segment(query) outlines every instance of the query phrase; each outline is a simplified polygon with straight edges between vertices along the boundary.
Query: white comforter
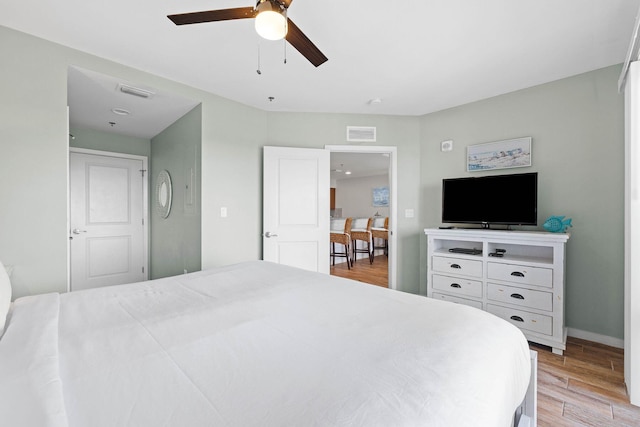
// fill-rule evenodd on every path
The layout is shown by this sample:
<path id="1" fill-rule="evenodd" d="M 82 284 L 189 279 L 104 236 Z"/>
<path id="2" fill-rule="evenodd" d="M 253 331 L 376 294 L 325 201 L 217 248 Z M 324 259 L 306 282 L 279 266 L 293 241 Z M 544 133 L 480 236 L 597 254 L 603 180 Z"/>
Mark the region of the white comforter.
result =
<path id="1" fill-rule="evenodd" d="M 142 283 L 77 292 L 26 297 L 14 302 L 5 335 L 0 341 L 0 423 L 4 426 L 97 426 L 447 426 L 507 426 L 528 385 L 530 368 L 528 345 L 520 330 L 488 313 L 466 307 L 265 262 L 251 262 L 223 268 Z"/>

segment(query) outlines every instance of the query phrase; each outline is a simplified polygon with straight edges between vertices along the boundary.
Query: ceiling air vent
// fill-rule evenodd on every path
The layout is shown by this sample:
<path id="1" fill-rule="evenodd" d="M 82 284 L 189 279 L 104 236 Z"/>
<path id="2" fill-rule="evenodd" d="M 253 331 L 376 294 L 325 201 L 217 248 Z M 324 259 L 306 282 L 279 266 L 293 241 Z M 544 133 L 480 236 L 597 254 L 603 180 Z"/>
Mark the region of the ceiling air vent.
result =
<path id="1" fill-rule="evenodd" d="M 347 141 L 352 142 L 376 142 L 376 127 L 347 126 Z"/>
<path id="2" fill-rule="evenodd" d="M 135 87 L 120 83 L 117 88 L 117 90 L 123 93 L 143 98 L 149 99 L 154 97 L 155 93 L 151 91 Z"/>

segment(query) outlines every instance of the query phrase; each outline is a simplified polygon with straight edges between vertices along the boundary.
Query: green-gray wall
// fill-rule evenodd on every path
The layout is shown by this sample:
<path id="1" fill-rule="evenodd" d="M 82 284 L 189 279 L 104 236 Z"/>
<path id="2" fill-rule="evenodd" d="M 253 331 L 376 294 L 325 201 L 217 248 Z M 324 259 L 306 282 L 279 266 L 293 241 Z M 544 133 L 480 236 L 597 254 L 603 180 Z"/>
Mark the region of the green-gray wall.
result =
<path id="1" fill-rule="evenodd" d="M 568 248 L 567 314 L 569 327 L 622 338 L 622 250 L 623 125 L 622 98 L 616 93 L 617 66 L 422 117 L 335 114 L 267 113 L 191 87 L 0 26 L 0 57 L 13 59 L 2 63 L 0 85 L 0 195 L 4 203 L 0 211 L 0 260 L 15 267 L 12 278 L 15 296 L 67 290 L 67 183 L 68 141 L 66 93 L 67 67 L 74 65 L 167 91 L 201 102 L 202 138 L 201 223 L 202 269 L 262 257 L 262 146 L 267 145 L 310 147 L 345 144 L 346 125 L 377 126 L 378 145 L 398 146 L 398 285 L 403 291 L 424 292 L 426 259 L 423 227 L 439 224 L 439 181 L 446 176 L 464 176 L 464 146 L 519 136 L 533 136 L 533 168 L 541 174 L 540 219 L 551 214 L 565 214 L 574 218 L 575 225 Z M 440 141 L 453 138 L 455 147 L 452 153 L 439 152 Z M 405 209 L 415 209 L 416 218 L 404 218 Z M 220 218 L 220 207 L 228 207 L 229 217 Z"/>
<path id="2" fill-rule="evenodd" d="M 569 327 L 617 338 L 623 338 L 623 255 L 624 157 L 623 96 L 616 91 L 620 65 L 607 68 L 423 116 L 421 123 L 421 189 L 423 212 L 422 221 L 425 226 L 440 226 L 441 179 L 445 178 L 536 171 L 539 175 L 538 212 L 538 230 L 549 215 L 565 215 L 573 219 L 573 227 L 568 230 L 572 235 L 567 245 L 566 322 Z M 466 172 L 465 153 L 468 145 L 501 140 L 523 136 L 532 136 L 532 167 L 490 172 Z M 454 140 L 454 151 L 440 152 L 440 142 L 449 139 Z M 423 289 L 427 272 L 421 271 Z M 423 237 L 422 249 L 426 251 L 426 243 Z"/>
<path id="3" fill-rule="evenodd" d="M 396 231 L 398 247 L 397 289 L 418 294 L 420 288 L 419 275 L 421 261 L 420 256 L 420 233 L 423 228 L 417 214 L 421 208 L 419 197 L 420 152 L 419 140 L 420 130 L 420 119 L 415 117 L 368 115 L 300 113 L 270 113 L 268 119 L 268 145 L 321 148 L 327 145 L 345 145 L 346 126 L 376 126 L 377 143 L 370 145 L 397 146 L 397 198 L 398 218 Z M 405 209 L 414 209 L 416 215 L 412 218 L 405 218 L 404 213 Z"/>
<path id="4" fill-rule="evenodd" d="M 151 150 L 150 139 L 121 135 L 115 133 L 107 132 L 84 128 L 72 127 L 69 132 L 74 137 L 69 139 L 69 147 L 80 148 L 143 156 L 149 158 Z"/>
<path id="5" fill-rule="evenodd" d="M 13 266 L 12 285 L 15 297 L 48 292 L 65 292 L 68 285 L 68 262 L 67 189 L 69 134 L 67 114 L 67 71 L 69 66 L 78 66 L 132 82 L 136 82 L 201 102 L 202 107 L 202 157 L 205 167 L 201 168 L 203 184 L 201 190 L 202 234 L 202 268 L 259 258 L 261 253 L 260 191 L 259 168 L 253 158 L 245 160 L 243 152 L 259 152 L 265 140 L 267 113 L 188 86 L 0 26 L 0 58 L 12 58 L 0 67 L 0 147 L 0 196 L 3 202 L 0 212 L 0 259 L 6 264 Z M 212 210 L 221 198 L 232 194 L 237 210 L 223 221 Z M 241 176 L 230 184 L 224 175 L 227 170 L 235 170 Z"/>
<path id="6" fill-rule="evenodd" d="M 201 107 L 197 106 L 151 140 L 150 183 L 150 216 L 150 278 L 154 279 L 181 274 L 185 271 L 190 272 L 201 270 L 201 215 L 200 208 L 201 164 L 200 155 L 202 135 Z M 155 208 L 157 201 L 156 187 L 158 174 L 165 169 L 170 174 L 172 186 L 172 201 L 169 217 L 163 218 L 157 214 Z"/>

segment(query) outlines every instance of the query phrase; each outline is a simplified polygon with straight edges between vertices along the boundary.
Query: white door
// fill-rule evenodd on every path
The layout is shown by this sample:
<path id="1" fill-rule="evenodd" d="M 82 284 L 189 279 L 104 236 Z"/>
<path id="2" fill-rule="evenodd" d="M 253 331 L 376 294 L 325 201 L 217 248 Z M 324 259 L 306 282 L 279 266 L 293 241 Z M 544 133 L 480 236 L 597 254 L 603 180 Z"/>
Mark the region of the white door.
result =
<path id="1" fill-rule="evenodd" d="M 640 62 L 632 62 L 628 72 L 625 91 L 625 137 L 626 153 L 625 157 L 626 167 L 625 210 L 625 321 L 624 344 L 624 358 L 625 380 L 631 403 L 635 405 L 640 405 L 640 265 L 637 261 L 640 254 L 640 176 L 638 172 L 640 163 Z"/>
<path id="2" fill-rule="evenodd" d="M 70 240 L 71 290 L 77 290 L 142 281 L 147 279 L 144 234 L 143 165 L 142 160 L 81 153 L 70 152 Z"/>
<path id="3" fill-rule="evenodd" d="M 329 274 L 329 239 L 330 211 L 329 200 L 330 152 L 323 149 L 311 149 L 276 147 L 264 147 L 263 196 L 263 259 L 265 260 Z"/>

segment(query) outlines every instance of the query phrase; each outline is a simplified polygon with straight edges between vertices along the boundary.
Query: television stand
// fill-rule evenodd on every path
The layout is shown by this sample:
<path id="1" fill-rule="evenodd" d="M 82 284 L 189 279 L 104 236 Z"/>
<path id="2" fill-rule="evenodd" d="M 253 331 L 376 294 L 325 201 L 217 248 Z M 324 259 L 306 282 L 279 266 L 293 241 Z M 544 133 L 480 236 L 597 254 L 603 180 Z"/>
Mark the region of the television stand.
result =
<path id="1" fill-rule="evenodd" d="M 566 233 L 533 232 L 478 229 L 424 229 L 427 239 L 427 297 L 464 304 L 492 313 L 518 327 L 529 341 L 552 347 L 553 353 L 561 355 L 566 348 L 566 333 L 564 313 L 565 245 L 570 236 Z"/>

